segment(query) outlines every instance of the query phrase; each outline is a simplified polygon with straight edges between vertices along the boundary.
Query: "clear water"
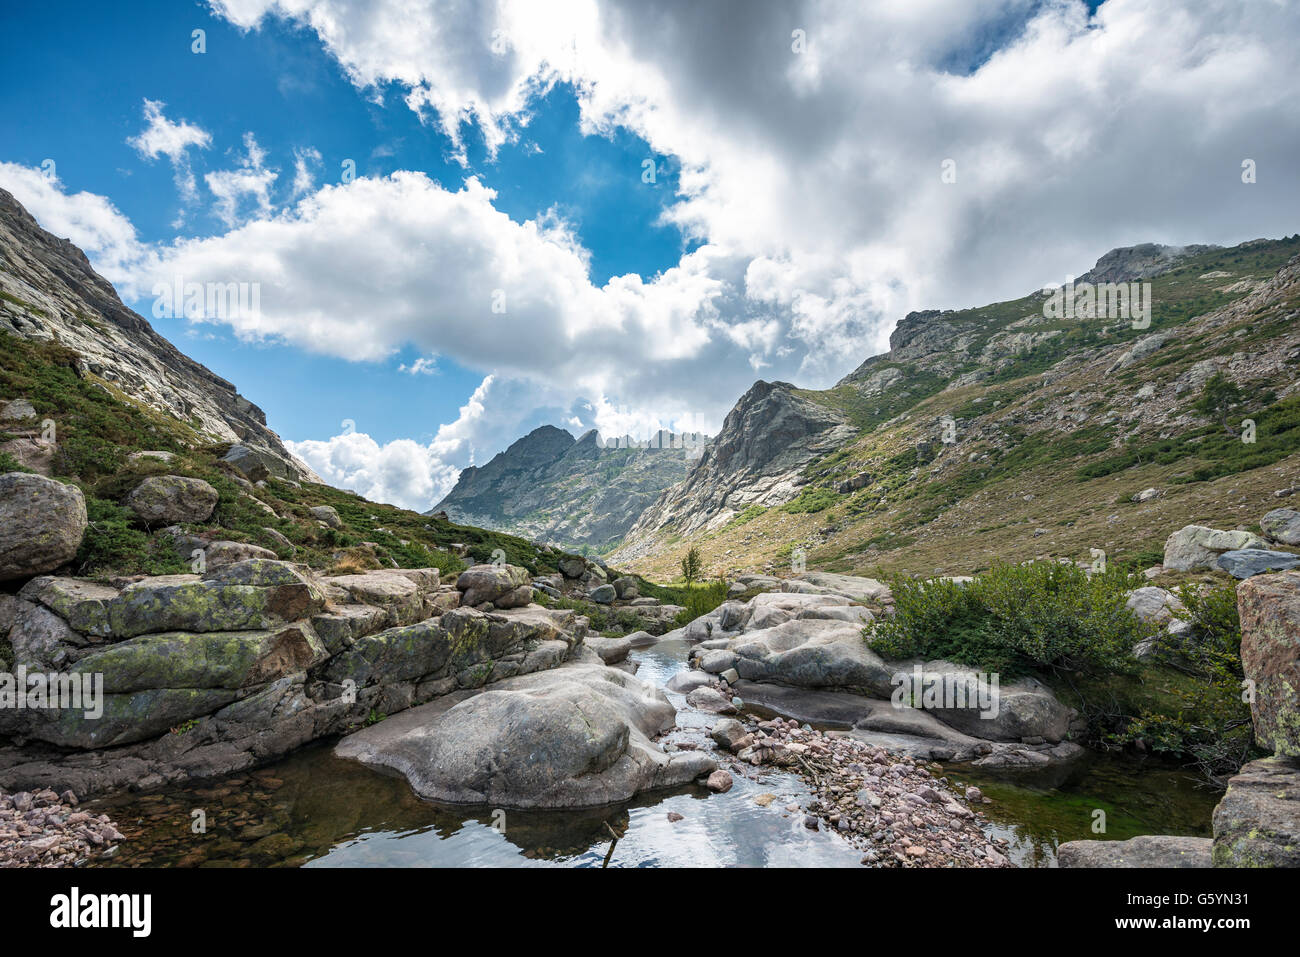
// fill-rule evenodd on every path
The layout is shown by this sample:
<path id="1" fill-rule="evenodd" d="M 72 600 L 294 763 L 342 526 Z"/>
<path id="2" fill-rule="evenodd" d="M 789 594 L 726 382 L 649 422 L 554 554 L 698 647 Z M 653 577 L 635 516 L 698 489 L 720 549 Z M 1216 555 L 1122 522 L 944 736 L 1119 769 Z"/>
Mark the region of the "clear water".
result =
<path id="1" fill-rule="evenodd" d="M 729 866 L 858 867 L 861 854 L 836 834 L 806 828 L 801 810 L 809 794 L 799 777 L 785 773 L 730 765 L 736 783 L 727 794 L 716 795 L 694 786 L 644 794 L 627 804 L 579 811 L 522 811 L 440 806 L 416 798 L 403 778 L 334 757 L 330 745 L 322 743 L 258 771 L 146 795 L 123 795 L 93 803 L 96 811 L 107 810 L 128 838 L 111 856 L 93 863 L 110 866 L 592 866 Z M 978 783 L 994 802 L 984 808 L 993 833 L 1008 839 L 1014 861 L 1027 866 L 1053 865 L 1058 841 L 1152 833 L 1205 834 L 1217 795 L 1198 788 L 1188 775 L 1099 758 L 1080 771 L 1075 780 L 1049 787 L 1025 781 L 1010 783 L 954 770 L 948 775 L 954 784 Z M 661 686 L 684 667 L 689 643 L 670 640 L 632 652 L 640 677 Z M 714 750 L 705 732 L 717 718 L 688 708 L 683 696 L 667 692 L 678 711 L 678 726 L 664 740 Z M 1091 833 L 1094 810 L 1106 810 L 1107 834 Z"/>

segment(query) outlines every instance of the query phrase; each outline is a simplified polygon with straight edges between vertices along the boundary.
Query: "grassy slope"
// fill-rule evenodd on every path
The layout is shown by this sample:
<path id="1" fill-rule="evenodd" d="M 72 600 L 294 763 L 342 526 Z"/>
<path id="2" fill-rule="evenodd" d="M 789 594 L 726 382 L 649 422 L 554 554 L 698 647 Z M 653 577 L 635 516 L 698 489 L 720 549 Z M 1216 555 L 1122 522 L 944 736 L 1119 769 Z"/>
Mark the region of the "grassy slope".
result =
<path id="1" fill-rule="evenodd" d="M 1169 533 L 1189 522 L 1251 529 L 1264 512 L 1281 504 L 1271 493 L 1300 479 L 1300 398 L 1276 403 L 1269 383 L 1257 383 L 1251 413 L 1261 425 L 1256 446 L 1244 446 L 1203 419 L 1180 434 L 1127 434 L 1122 423 L 1101 424 L 1105 408 L 1127 408 L 1140 385 L 1157 378 L 1165 384 L 1203 358 L 1252 350 L 1294 328 L 1295 297 L 1229 325 L 1179 334 L 1193 319 L 1249 294 L 1251 283 L 1267 280 L 1300 250 L 1300 237 L 1205 253 L 1154 279 L 1151 329 L 1102 333 L 1100 323 L 1062 322 L 1065 333 L 1018 357 L 1009 367 L 974 385 L 942 391 L 943 379 L 910 363 L 881 363 L 903 369 L 906 380 L 883 397 L 865 399 L 850 386 L 802 395 L 844 411 L 863 431 L 858 439 L 806 468 L 809 484 L 796 501 L 779 508 L 748 510 L 721 530 L 690 539 L 666 537 L 663 552 L 634 564 L 639 573 L 670 575 L 688 546 L 700 545 L 708 573 L 788 567 L 795 548 L 804 548 L 808 566 L 855 573 L 968 573 L 987 568 L 997 559 L 1020 560 L 1042 555 L 1087 559 L 1091 548 L 1104 548 L 1112 559 L 1155 562 Z M 1063 379 L 1046 391 L 1040 375 L 1073 353 L 1090 359 L 1090 349 L 1132 341 L 1162 330 L 1175 331 L 1175 338 L 1147 359 L 1109 376 L 1096 368 L 1062 367 Z M 1042 313 L 1042 299 L 1038 295 L 949 314 L 943 318 L 975 333 L 974 353 L 1016 319 Z M 1085 422 L 1055 421 L 1059 396 L 1075 391 L 1094 395 Z M 962 441 L 949 450 L 924 445 L 945 413 L 957 420 Z M 864 471 L 874 478 L 869 487 L 844 495 L 834 490 L 840 480 Z M 1165 491 L 1162 498 L 1139 505 L 1130 496 L 1152 485 Z M 1188 413 L 1197 396 L 1189 393 L 1179 400 Z M 1048 412 L 1028 427 L 1025 418 Z M 955 375 L 978 367 L 973 359 Z"/>
<path id="2" fill-rule="evenodd" d="M 146 474 L 178 474 L 206 479 L 218 489 L 221 498 L 210 522 L 185 528 L 206 538 L 252 542 L 318 568 L 345 571 L 380 566 L 462 568 L 466 565 L 449 546 L 466 545 L 470 559 L 486 561 L 500 548 L 508 560 L 535 573 L 554 572 L 561 553 L 508 535 L 455 524 L 368 500 L 328 486 L 270 481 L 265 488 L 245 486 L 231 468 L 219 461 L 228 446 L 202 444 L 202 438 L 188 425 L 139 404 L 105 382 L 77 375 L 75 352 L 54 343 L 36 343 L 0 333 L 0 399 L 26 397 L 36 409 L 38 420 L 53 419 L 59 446 L 50 466 L 54 477 L 80 486 L 86 495 L 91 526 L 75 565 L 78 574 L 101 577 L 143 573 L 162 574 L 189 570 L 163 534 L 135 527 L 119 501 Z M 325 529 L 310 514 L 310 507 L 332 505 L 344 521 L 343 529 Z M 142 450 L 170 451 L 177 456 L 171 464 L 154 460 L 126 461 L 129 453 Z M 0 452 L 0 471 L 15 470 L 17 462 Z M 295 545 L 287 549 L 264 529 L 275 529 Z M 268 514 L 257 502 L 270 506 L 278 515 Z M 0 444 L 15 436 L 0 432 Z"/>

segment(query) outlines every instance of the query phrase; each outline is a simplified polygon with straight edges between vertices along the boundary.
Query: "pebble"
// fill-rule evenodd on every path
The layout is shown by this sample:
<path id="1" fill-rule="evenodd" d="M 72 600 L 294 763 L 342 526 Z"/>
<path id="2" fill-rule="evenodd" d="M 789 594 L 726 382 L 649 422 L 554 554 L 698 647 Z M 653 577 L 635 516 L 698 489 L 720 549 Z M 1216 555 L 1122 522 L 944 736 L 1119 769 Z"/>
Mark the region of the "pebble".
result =
<path id="1" fill-rule="evenodd" d="M 79 802 L 70 790 L 60 795 L 51 790 L 44 789 L 33 792 L 23 791 L 10 794 L 0 791 L 0 866 L 54 867 L 75 865 L 110 849 L 125 838 L 105 814 L 95 815 L 74 809 Z"/>

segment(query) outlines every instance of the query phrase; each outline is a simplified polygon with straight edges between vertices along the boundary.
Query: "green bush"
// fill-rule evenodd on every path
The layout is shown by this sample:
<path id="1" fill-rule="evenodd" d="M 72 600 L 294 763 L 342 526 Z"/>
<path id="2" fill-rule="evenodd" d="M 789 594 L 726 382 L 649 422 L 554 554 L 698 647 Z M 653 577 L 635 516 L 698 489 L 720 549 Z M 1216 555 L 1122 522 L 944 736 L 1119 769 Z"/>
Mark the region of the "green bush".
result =
<path id="1" fill-rule="evenodd" d="M 678 604 L 682 605 L 684 610 L 678 613 L 675 622 L 678 627 L 683 627 L 691 621 L 714 610 L 727 599 L 728 584 L 725 580 L 720 579 L 679 590 Z"/>
<path id="2" fill-rule="evenodd" d="M 1127 590 L 1133 585 L 1126 573 L 1115 569 L 1091 577 L 1071 563 L 1035 562 L 1022 565 L 1000 564 L 966 585 L 940 579 L 919 580 L 897 577 L 892 583 L 896 615 L 876 620 L 864 631 L 872 648 L 886 658 L 940 658 L 1011 676 L 1037 669 L 1113 672 L 1131 671 L 1134 665 L 1130 650 L 1135 643 L 1153 635 L 1157 628 L 1134 617 L 1125 606 Z"/>

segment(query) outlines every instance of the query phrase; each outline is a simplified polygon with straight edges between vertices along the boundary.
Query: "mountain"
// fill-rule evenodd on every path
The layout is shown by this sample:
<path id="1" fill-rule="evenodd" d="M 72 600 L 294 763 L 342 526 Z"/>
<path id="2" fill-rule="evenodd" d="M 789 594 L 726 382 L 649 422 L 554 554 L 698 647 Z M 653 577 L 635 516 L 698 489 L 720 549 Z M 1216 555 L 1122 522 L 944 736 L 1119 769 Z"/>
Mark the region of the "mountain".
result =
<path id="1" fill-rule="evenodd" d="M 544 425 L 518 440 L 483 466 L 463 469 L 453 490 L 427 514 L 445 511 L 452 520 L 569 547 L 586 546 L 600 553 L 617 544 L 642 512 L 666 488 L 684 479 L 697 452 L 693 445 L 702 438 L 661 432 L 652 447 L 630 447 L 626 437 L 610 448 L 593 429 L 576 440 L 568 431 Z"/>
<path id="2" fill-rule="evenodd" d="M 10 193 L 0 188 L 0 330 L 33 342 L 57 342 L 77 353 L 78 374 L 120 398 L 176 420 L 195 443 L 225 443 L 238 447 L 233 456 L 257 461 L 267 473 L 316 482 L 321 481 L 309 467 L 292 455 L 268 426 L 263 411 L 238 393 L 235 386 L 185 355 L 155 331 L 146 319 L 125 306 L 109 282 L 95 272 L 83 252 L 69 241 L 47 233 Z"/>
<path id="3" fill-rule="evenodd" d="M 968 573 L 994 561 L 1049 555 L 1087 560 L 1093 548 L 1136 560 L 1158 553 L 1168 530 L 1189 523 L 1246 527 L 1300 481 L 1300 243 L 1299 235 L 1280 240 L 1257 240 L 1234 247 L 1140 245 L 1110 251 L 1069 288 L 975 308 L 909 312 L 891 334 L 889 352 L 869 358 L 829 390 L 760 382 L 741 398 L 688 477 L 649 506 L 611 557 L 646 574 L 670 574 L 686 548 L 700 546 L 708 572 L 781 568 L 800 555 L 811 566 L 849 572 Z M 1204 412 L 1205 385 L 1218 374 L 1231 384 L 1222 413 Z M 1240 441 L 1245 418 L 1254 421 L 1253 442 Z"/>

